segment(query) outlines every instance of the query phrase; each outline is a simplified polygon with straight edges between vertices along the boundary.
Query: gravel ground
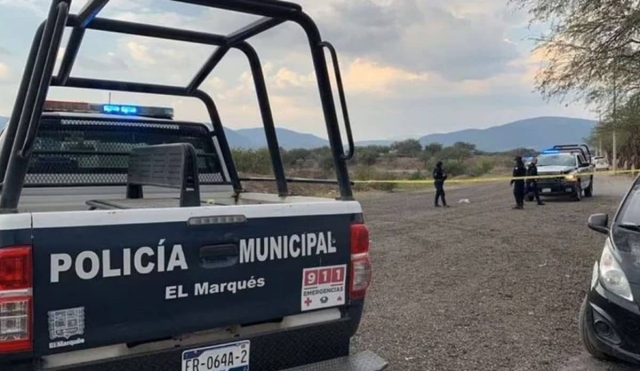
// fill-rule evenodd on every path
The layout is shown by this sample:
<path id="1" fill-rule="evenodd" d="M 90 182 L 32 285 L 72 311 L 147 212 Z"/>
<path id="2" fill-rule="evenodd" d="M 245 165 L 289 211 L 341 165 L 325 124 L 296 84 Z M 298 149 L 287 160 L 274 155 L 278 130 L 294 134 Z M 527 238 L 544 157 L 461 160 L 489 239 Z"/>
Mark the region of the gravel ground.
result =
<path id="1" fill-rule="evenodd" d="M 625 371 L 632 369 L 624 365 L 596 362 L 584 352 L 579 340 L 577 328 L 578 311 L 589 284 L 593 263 L 602 250 L 604 237 L 586 228 L 587 217 L 594 212 L 613 212 L 630 182 L 627 178 L 597 177 L 594 197 L 577 202 L 550 199 L 544 207 L 527 202 L 524 210 L 512 210 L 513 198 L 509 187 L 502 184 L 477 185 L 450 190 L 447 194 L 451 209 L 436 209 L 431 206 L 433 193 L 426 192 L 368 195 L 360 198 L 371 233 L 374 279 L 367 300 L 364 318 L 353 345 L 357 349 L 370 349 L 390 361 L 389 370 L 559 370 Z M 469 199 L 469 204 L 457 203 L 461 199 Z"/>

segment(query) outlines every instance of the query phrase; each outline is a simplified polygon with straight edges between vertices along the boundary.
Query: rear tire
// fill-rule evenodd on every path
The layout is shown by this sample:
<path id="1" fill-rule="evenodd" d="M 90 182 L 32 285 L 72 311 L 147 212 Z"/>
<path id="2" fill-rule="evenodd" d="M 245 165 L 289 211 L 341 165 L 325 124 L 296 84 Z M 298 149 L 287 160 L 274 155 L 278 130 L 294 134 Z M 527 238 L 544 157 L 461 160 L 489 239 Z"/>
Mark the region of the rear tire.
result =
<path id="1" fill-rule="evenodd" d="M 587 301 L 587 297 L 585 296 L 580 309 L 579 316 L 579 333 L 580 339 L 584 347 L 591 356 L 598 359 L 603 360 L 611 360 L 611 357 L 602 352 L 596 348 L 591 339 L 588 331 L 588 327 L 589 321 L 592 321 L 592 316 Z"/>

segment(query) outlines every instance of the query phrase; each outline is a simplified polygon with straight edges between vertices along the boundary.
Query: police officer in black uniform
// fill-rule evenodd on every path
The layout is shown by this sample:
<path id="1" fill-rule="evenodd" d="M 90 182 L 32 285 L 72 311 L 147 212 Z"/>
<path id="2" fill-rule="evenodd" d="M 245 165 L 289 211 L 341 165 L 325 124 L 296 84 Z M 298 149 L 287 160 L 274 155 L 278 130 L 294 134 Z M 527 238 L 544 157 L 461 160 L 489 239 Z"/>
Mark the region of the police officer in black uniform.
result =
<path id="1" fill-rule="evenodd" d="M 524 203 L 525 187 L 525 183 L 524 179 L 511 179 L 511 185 L 515 188 L 513 189 L 514 197 L 516 202 L 516 206 L 514 206 L 514 209 L 523 209 Z M 517 156 L 515 159 L 515 166 L 512 173 L 512 177 L 523 177 L 527 175 L 527 170 L 521 156 Z"/>
<path id="2" fill-rule="evenodd" d="M 434 180 L 434 184 L 436 189 L 435 202 L 435 207 L 439 207 L 439 199 L 441 198 L 444 207 L 448 207 L 445 198 L 445 193 L 443 188 L 444 182 L 447 178 L 447 175 L 442 166 L 443 166 L 442 161 L 438 161 L 434 170 L 432 176 Z"/>
<path id="3" fill-rule="evenodd" d="M 528 179 L 527 184 L 528 192 L 533 193 L 538 205 L 545 205 L 540 199 L 537 183 L 537 179 L 535 178 L 533 179 Z M 534 157 L 529 165 L 527 172 L 527 176 L 535 177 L 538 176 L 537 165 L 537 158 Z"/>

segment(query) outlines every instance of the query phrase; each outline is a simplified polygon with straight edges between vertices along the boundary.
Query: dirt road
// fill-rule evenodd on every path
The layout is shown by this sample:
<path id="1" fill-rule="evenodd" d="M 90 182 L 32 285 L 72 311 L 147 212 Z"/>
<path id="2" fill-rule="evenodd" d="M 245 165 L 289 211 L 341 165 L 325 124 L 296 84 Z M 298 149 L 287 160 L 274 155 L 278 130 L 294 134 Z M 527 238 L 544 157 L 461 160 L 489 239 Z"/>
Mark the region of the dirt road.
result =
<path id="1" fill-rule="evenodd" d="M 459 188 L 446 193 L 451 209 L 436 209 L 431 206 L 433 193 L 369 195 L 360 198 L 371 233 L 374 280 L 366 303 L 366 313 L 354 344 L 357 349 L 371 349 L 390 361 L 390 370 L 500 370 L 627 371 L 630 367 L 596 362 L 586 355 L 579 341 L 577 329 L 578 309 L 588 287 L 594 262 L 602 250 L 604 237 L 586 228 L 588 215 L 597 212 L 614 212 L 623 193 L 630 184 L 630 180 L 599 177 L 595 183 L 595 197 L 578 202 L 549 200 L 544 207 L 527 202 L 524 210 L 512 210 L 513 200 L 508 185 L 493 184 Z M 457 203 L 461 199 L 469 199 L 469 204 Z"/>

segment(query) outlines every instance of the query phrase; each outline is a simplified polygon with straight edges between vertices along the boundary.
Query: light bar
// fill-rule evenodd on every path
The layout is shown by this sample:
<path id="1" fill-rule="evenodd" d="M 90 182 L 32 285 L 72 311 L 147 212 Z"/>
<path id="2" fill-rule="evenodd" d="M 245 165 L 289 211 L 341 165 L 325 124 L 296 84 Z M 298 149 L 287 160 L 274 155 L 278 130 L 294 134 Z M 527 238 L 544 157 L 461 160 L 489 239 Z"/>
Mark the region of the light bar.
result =
<path id="1" fill-rule="evenodd" d="M 102 113 L 113 114 L 135 115 L 139 112 L 138 111 L 137 107 L 133 106 L 116 105 L 110 104 L 104 104 L 106 105 L 102 105 Z"/>
<path id="2" fill-rule="evenodd" d="M 110 104 L 95 104 L 84 102 L 47 101 L 44 106 L 44 112 L 65 112 L 82 113 L 101 114 L 144 117 L 155 118 L 173 119 L 174 113 L 173 109 L 169 107 L 136 106 L 132 105 Z"/>

